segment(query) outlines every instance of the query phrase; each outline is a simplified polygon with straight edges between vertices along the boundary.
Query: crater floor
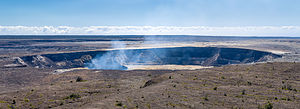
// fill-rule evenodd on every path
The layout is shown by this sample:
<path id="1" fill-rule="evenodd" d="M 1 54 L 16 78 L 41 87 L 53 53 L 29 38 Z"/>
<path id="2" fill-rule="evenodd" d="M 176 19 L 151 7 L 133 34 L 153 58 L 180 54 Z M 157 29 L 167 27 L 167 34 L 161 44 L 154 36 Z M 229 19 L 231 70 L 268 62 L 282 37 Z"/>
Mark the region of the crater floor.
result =
<path id="1" fill-rule="evenodd" d="M 105 109 L 110 108 L 114 109 L 119 108 L 176 108 L 180 109 L 185 108 L 190 108 L 194 109 L 203 108 L 268 108 L 266 107 L 297 109 L 300 107 L 300 54 L 300 42 L 299 38 L 285 38 L 275 37 L 271 38 L 251 37 L 232 37 L 192 36 L 69 36 L 65 37 L 57 36 L 0 36 L 0 108 L 101 108 Z M 139 57 L 135 55 L 121 55 L 127 64 L 119 62 L 122 66 L 126 66 L 129 70 L 104 70 L 83 68 L 100 54 L 105 54 L 111 51 L 112 54 L 122 51 L 130 51 L 129 53 L 139 54 L 140 60 L 136 61 L 132 61 L 132 56 Z M 124 46 L 118 47 L 113 46 L 116 41 L 121 41 Z M 169 51 L 165 53 L 150 52 L 163 49 Z"/>

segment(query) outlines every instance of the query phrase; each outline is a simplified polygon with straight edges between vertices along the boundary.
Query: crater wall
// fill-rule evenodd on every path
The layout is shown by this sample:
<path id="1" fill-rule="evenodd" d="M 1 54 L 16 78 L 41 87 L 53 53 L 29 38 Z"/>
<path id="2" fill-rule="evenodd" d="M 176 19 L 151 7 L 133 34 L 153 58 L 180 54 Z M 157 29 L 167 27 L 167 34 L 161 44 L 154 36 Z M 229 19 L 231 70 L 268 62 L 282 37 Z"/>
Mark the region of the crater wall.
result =
<path id="1" fill-rule="evenodd" d="M 118 64 L 123 65 L 123 64 L 154 65 L 170 65 L 168 64 L 177 65 L 190 65 L 213 66 L 220 66 L 230 64 L 241 64 L 266 61 L 274 58 L 278 58 L 282 56 L 266 52 L 260 51 L 247 49 L 233 48 L 205 47 L 178 47 L 174 48 L 164 48 L 142 49 L 116 50 L 110 51 L 99 51 L 79 52 L 69 53 L 49 54 L 28 56 L 20 57 L 28 66 L 33 67 L 46 68 L 44 67 L 59 68 L 69 68 L 84 67 L 89 64 L 91 64 L 93 60 L 103 56 L 109 52 L 110 56 L 104 58 L 110 61 L 123 60 Z"/>

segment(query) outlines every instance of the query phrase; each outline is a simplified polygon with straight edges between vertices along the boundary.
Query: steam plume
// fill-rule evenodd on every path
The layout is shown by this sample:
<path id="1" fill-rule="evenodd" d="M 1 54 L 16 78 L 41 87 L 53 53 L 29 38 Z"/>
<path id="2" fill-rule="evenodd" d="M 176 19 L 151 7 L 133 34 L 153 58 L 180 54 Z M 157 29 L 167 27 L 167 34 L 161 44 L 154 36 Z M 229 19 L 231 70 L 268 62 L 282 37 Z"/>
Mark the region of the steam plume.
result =
<path id="1" fill-rule="evenodd" d="M 89 68 L 90 69 L 96 69 L 115 70 L 125 70 L 127 69 L 126 65 L 138 65 L 136 64 L 142 65 L 161 64 L 164 62 L 160 59 L 165 56 L 165 52 L 164 51 L 160 49 L 142 50 L 124 50 L 122 49 L 126 48 L 126 44 L 124 42 L 120 41 L 112 41 L 112 48 L 117 50 L 115 50 L 109 51 L 104 54 L 100 54 L 95 57 L 95 58 L 91 60 L 92 61 L 85 66 Z M 160 42 L 154 37 L 145 37 L 144 40 L 144 44 L 150 44 L 154 46 Z"/>

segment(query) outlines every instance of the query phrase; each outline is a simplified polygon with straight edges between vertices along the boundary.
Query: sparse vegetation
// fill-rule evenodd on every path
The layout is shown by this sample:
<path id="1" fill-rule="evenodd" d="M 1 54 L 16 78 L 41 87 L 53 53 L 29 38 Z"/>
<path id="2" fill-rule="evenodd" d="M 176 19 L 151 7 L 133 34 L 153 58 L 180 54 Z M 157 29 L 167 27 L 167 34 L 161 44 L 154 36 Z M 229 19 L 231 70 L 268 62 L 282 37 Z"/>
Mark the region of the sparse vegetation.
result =
<path id="1" fill-rule="evenodd" d="M 273 104 L 269 102 L 266 104 L 265 104 L 264 108 L 267 109 L 272 109 L 273 108 Z"/>
<path id="2" fill-rule="evenodd" d="M 29 99 L 25 98 L 24 99 L 25 102 L 29 102 Z"/>
<path id="3" fill-rule="evenodd" d="M 68 96 L 63 99 L 78 99 L 82 97 L 78 94 L 72 94 Z"/>
<path id="4" fill-rule="evenodd" d="M 111 84 L 107 84 L 106 87 L 107 88 L 111 88 L 113 86 Z"/>
<path id="5" fill-rule="evenodd" d="M 121 107 L 123 106 L 122 102 L 116 101 L 116 104 L 114 105 Z"/>
<path id="6" fill-rule="evenodd" d="M 202 99 L 206 101 L 208 101 L 208 97 L 203 97 Z"/>
<path id="7" fill-rule="evenodd" d="M 286 101 L 291 101 L 291 99 L 289 98 L 284 97 L 280 99 Z"/>
<path id="8" fill-rule="evenodd" d="M 241 93 L 243 95 L 247 94 L 246 93 L 246 90 L 244 88 Z"/>
<path id="9" fill-rule="evenodd" d="M 0 103 L 6 103 L 8 102 L 4 101 L 0 100 Z"/>
<path id="10" fill-rule="evenodd" d="M 83 82 L 84 81 L 82 77 L 78 76 L 76 80 L 76 82 Z"/>
<path id="11" fill-rule="evenodd" d="M 290 84 L 286 84 L 282 86 L 282 89 L 285 90 L 293 90 L 291 85 Z"/>
<path id="12" fill-rule="evenodd" d="M 146 105 L 148 109 L 151 109 L 151 106 L 148 102 Z"/>
<path id="13" fill-rule="evenodd" d="M 214 87 L 213 90 L 217 90 L 217 87 Z"/>
<path id="14" fill-rule="evenodd" d="M 295 105 L 300 102 L 297 96 L 300 91 L 293 91 L 300 86 L 295 81 L 296 79 L 291 76 L 291 73 L 282 73 L 278 72 L 281 76 L 279 77 L 270 73 L 265 73 L 258 63 L 258 65 L 254 64 L 255 68 L 252 69 L 250 73 L 244 72 L 243 66 L 226 66 L 225 70 L 220 74 L 219 68 L 191 71 L 172 71 L 171 73 L 168 71 L 160 71 L 158 75 L 156 71 L 149 72 L 143 71 L 148 74 L 142 74 L 138 71 L 106 71 L 103 73 L 94 73 L 95 70 L 79 71 L 53 76 L 55 81 L 50 81 L 49 86 L 31 87 L 18 92 L 10 93 L 11 98 L 4 97 L 3 95 L 0 95 L 0 107 L 7 108 L 7 105 L 12 105 L 16 108 L 48 108 L 48 106 L 52 108 L 71 108 L 76 105 L 80 105 L 83 107 L 93 107 L 94 102 L 95 103 L 100 106 L 108 106 L 118 108 L 134 108 L 138 105 L 138 108 L 147 108 L 148 104 L 153 108 L 199 108 L 194 106 L 201 104 L 204 108 L 208 107 L 225 108 L 257 108 L 258 104 L 260 104 L 260 108 L 263 109 L 280 107 L 287 108 L 295 108 Z M 81 83 L 76 83 L 75 80 L 78 76 L 92 79 L 89 81 Z M 138 88 L 144 85 L 150 80 L 155 83 L 146 88 Z M 221 75 L 226 75 L 227 79 L 226 80 L 222 79 Z M 288 88 L 281 89 L 285 84 Z M 244 79 L 241 79 L 239 74 L 243 75 Z M 70 83 L 70 78 L 73 79 L 73 83 Z M 258 79 L 255 79 L 255 75 L 258 75 Z M 199 78 L 196 80 L 191 80 L 196 77 Z M 52 87 L 50 83 L 56 84 Z M 93 105 L 87 105 L 83 103 L 88 103 Z M 153 75 L 151 77 L 147 76 L 149 74 Z M 194 101 L 199 101 L 197 105 Z M 240 87 L 236 86 L 239 82 Z M 230 104 L 234 101 L 235 105 Z M 282 65 L 277 63 L 273 65 Z M 279 84 L 275 80 L 279 80 Z M 267 104 L 269 100 L 271 104 Z M 257 74 L 256 70 L 260 71 Z M 174 79 L 169 79 L 170 76 Z M 26 102 L 24 98 L 28 99 Z M 280 70 L 278 67 L 276 70 Z M 118 75 L 116 77 L 112 75 Z M 178 77 L 176 79 L 172 77 Z M 15 100 L 15 105 L 13 100 Z"/>
<path id="15" fill-rule="evenodd" d="M 252 84 L 252 83 L 248 81 L 247 82 L 247 83 L 250 87 Z"/>
<path id="16" fill-rule="evenodd" d="M 7 105 L 7 108 L 10 109 L 15 109 L 14 105 Z"/>
<path id="17" fill-rule="evenodd" d="M 161 109 L 174 107 L 180 109 L 215 108 L 219 109 L 228 108 L 239 109 L 243 108 L 248 109 L 255 109 L 259 104 L 262 109 L 280 108 L 287 109 L 297 109 L 300 103 L 299 94 L 300 86 L 299 81 L 300 65 L 299 61 L 300 45 L 300 38 L 274 38 L 246 38 L 241 40 L 236 38 L 232 41 L 222 37 L 183 36 L 155 36 L 154 38 L 163 39 L 156 45 L 152 47 L 150 43 L 143 44 L 147 36 L 140 35 L 120 36 L 113 37 L 105 36 L 88 36 L 53 37 L 49 38 L 36 36 L 32 39 L 29 36 L 24 39 L 10 38 L 19 36 L 8 36 L 4 35 L 0 40 L 0 108 L 5 109 L 9 108 L 24 109 L 36 108 L 40 109 L 51 108 L 64 108 L 68 109 L 77 108 L 125 108 L 123 109 L 146 108 Z M 81 69 L 69 70 L 70 68 L 83 67 L 94 58 L 108 52 L 101 50 L 110 49 L 112 43 L 116 40 L 127 43 L 124 45 L 131 48 L 130 51 L 147 51 L 142 54 L 137 53 L 133 55 L 141 59 L 141 61 L 155 56 L 159 60 L 152 64 L 179 63 L 185 69 L 190 69 L 186 64 L 201 65 L 216 65 L 216 67 L 196 70 L 177 70 L 164 70 L 158 69 L 149 71 L 145 70 L 130 70 L 126 71 L 108 70 L 91 70 Z M 253 61 L 267 60 L 270 59 L 275 62 L 249 64 L 245 65 L 237 65 L 241 63 Z M 278 52 L 282 51 L 287 52 L 277 56 L 270 52 Z M 172 51 L 172 52 L 161 53 L 156 51 L 161 49 Z M 16 67 L 13 66 L 5 67 L 11 64 L 17 64 L 22 66 Z M 146 85 L 148 80 L 152 80 L 155 84 L 150 82 L 150 85 Z M 63 32 L 69 28 L 61 27 Z M 230 63 L 234 65 L 221 65 Z M 138 88 L 143 86 L 148 86 L 145 88 Z M 159 54 L 168 55 L 163 57 Z M 282 56 L 285 58 L 275 59 Z M 22 65 L 23 62 L 28 65 Z"/>
<path id="18" fill-rule="evenodd" d="M 283 91 L 284 90 L 294 91 L 297 92 L 297 89 L 293 88 L 290 84 L 286 83 L 284 84 L 284 81 L 282 82 L 284 85 L 282 87 Z"/>

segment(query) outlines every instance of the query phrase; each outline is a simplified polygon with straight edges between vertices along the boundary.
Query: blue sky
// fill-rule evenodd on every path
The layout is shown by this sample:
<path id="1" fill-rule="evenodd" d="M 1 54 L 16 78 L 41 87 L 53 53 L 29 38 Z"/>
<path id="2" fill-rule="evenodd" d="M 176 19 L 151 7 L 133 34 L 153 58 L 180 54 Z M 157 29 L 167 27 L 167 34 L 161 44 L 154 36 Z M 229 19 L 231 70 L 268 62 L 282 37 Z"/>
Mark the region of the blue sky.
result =
<path id="1" fill-rule="evenodd" d="M 147 25 L 152 26 L 300 26 L 300 0 L 0 0 L 0 26 L 15 26 L 19 25 L 26 26 L 60 26 L 60 25 L 77 27 L 82 26 L 143 26 Z"/>

